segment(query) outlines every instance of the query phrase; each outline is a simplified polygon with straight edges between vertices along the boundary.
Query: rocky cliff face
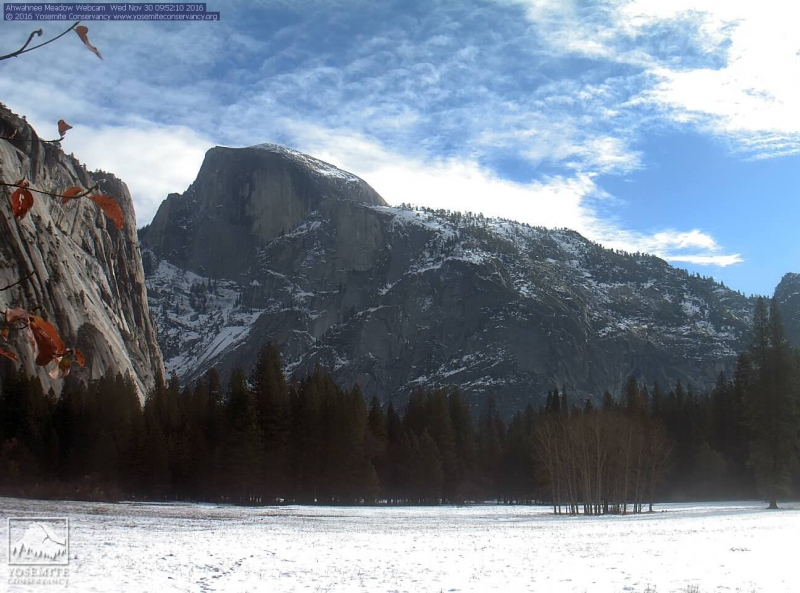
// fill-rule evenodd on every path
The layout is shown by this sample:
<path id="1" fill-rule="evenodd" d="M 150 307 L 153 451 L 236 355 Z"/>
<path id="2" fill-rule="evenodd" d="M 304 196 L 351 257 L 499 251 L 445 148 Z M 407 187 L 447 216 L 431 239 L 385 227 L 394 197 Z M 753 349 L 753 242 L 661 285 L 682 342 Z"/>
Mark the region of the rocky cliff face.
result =
<path id="1" fill-rule="evenodd" d="M 274 146 L 210 150 L 196 181 L 184 195 L 169 196 L 150 227 L 141 230 L 151 306 L 157 319 L 168 371 L 190 382 L 214 364 L 226 375 L 237 364 L 249 369 L 261 344 L 271 339 L 281 345 L 288 371 L 302 374 L 321 361 L 345 387 L 358 382 L 368 396 L 404 398 L 419 383 L 457 385 L 476 399 L 492 392 L 506 409 L 539 399 L 548 390 L 563 386 L 576 397 L 600 396 L 606 388 L 618 394 L 629 374 L 666 385 L 678 380 L 700 387 L 710 385 L 720 371 L 729 369 L 748 332 L 753 302 L 715 282 L 685 273 L 654 257 L 617 253 L 603 248 L 570 231 L 539 228 L 481 217 L 389 207 L 364 181 L 304 155 Z"/>
<path id="2" fill-rule="evenodd" d="M 790 343 L 795 348 L 800 348 L 800 274 L 794 273 L 787 273 L 776 288 L 774 295 L 778 303 L 779 307 Z"/>
<path id="3" fill-rule="evenodd" d="M 132 200 L 125 184 L 110 174 L 87 172 L 76 159 L 63 153 L 57 145 L 42 142 L 30 126 L 0 104 L 0 135 L 14 139 L 0 141 L 0 179 L 8 184 L 25 177 L 35 189 L 57 193 L 73 185 L 89 188 L 97 183 L 101 192 L 116 199 L 124 214 L 124 227 L 120 232 L 90 200 L 74 200 L 63 206 L 58 199 L 36 194 L 34 207 L 23 220 L 17 221 L 10 210 L 10 188 L 2 188 L 2 229 L 0 233 L 0 285 L 7 286 L 34 271 L 32 278 L 8 290 L 0 291 L 0 308 L 21 307 L 30 310 L 40 306 L 67 344 L 82 349 L 88 366 L 80 373 L 85 379 L 120 372 L 133 374 L 141 397 L 155 384 L 156 375 L 163 374 L 163 364 L 149 310 Z M 9 336 L 22 364 L 30 374 L 37 374 L 47 390 L 51 385 L 58 393 L 61 381 L 52 381 L 43 369 L 34 365 L 31 349 L 18 334 Z"/>
<path id="4" fill-rule="evenodd" d="M 307 156 L 275 145 L 267 144 L 247 149 L 215 148 L 209 150 L 196 180 L 183 195 L 171 194 L 161 206 L 147 232 L 142 235 L 157 253 L 162 254 L 178 267 L 200 271 L 213 278 L 234 278 L 255 268 L 258 250 L 277 237 L 296 228 L 326 201 L 342 199 L 365 204 L 385 204 L 378 194 L 363 181 L 332 166 Z"/>

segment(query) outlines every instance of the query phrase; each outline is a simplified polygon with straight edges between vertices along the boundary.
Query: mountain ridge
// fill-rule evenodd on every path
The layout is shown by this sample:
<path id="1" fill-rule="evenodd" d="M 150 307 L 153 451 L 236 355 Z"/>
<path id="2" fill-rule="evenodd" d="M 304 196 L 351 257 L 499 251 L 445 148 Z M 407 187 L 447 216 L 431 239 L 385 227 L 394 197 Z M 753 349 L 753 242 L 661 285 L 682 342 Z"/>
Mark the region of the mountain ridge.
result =
<path id="1" fill-rule="evenodd" d="M 421 382 L 456 385 L 475 398 L 492 392 L 508 406 L 540 399 L 548 389 L 564 386 L 577 396 L 598 398 L 606 388 L 619 394 L 629 374 L 648 381 L 692 383 L 696 387 L 710 386 L 720 371 L 731 371 L 737 352 L 744 349 L 754 301 L 716 282 L 682 271 L 653 256 L 610 251 L 566 229 L 550 229 L 476 215 L 388 206 L 363 180 L 347 174 L 347 181 L 317 173 L 308 164 L 322 161 L 270 144 L 268 151 L 254 147 L 229 150 L 222 160 L 211 149 L 196 180 L 185 194 L 167 199 L 188 203 L 199 196 L 225 211 L 242 213 L 235 224 L 240 240 L 230 260 L 209 270 L 208 259 L 175 241 L 165 250 L 165 237 L 187 236 L 189 244 L 213 244 L 215 234 L 205 233 L 199 221 L 210 208 L 183 209 L 179 217 L 166 201 L 150 226 L 139 231 L 146 254 L 151 307 L 157 314 L 168 371 L 179 371 L 183 381 L 195 380 L 208 366 L 219 366 L 226 375 L 235 364 L 251 365 L 261 344 L 271 339 L 283 348 L 287 373 L 307 373 L 320 360 L 345 387 L 358 382 L 366 394 L 397 399 Z M 198 310 L 212 302 L 216 316 L 208 332 L 209 313 Z M 223 193 L 214 188 L 219 177 L 229 182 Z M 200 293 L 214 283 L 219 294 L 205 290 L 203 306 Z M 270 212 L 277 213 L 277 221 L 260 220 Z M 271 181 L 256 184 L 250 180 L 271 177 Z"/>

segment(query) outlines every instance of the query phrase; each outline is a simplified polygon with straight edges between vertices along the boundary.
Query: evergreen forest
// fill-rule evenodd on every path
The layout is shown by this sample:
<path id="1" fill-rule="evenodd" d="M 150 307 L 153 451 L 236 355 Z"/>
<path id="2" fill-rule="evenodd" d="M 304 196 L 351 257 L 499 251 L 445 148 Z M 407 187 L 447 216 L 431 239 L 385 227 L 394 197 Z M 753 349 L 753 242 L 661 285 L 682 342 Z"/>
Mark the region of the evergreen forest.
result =
<path id="1" fill-rule="evenodd" d="M 732 378 L 720 373 L 714 388 L 700 393 L 687 385 L 647 385 L 631 376 L 618 398 L 607 391 L 600 401 L 579 401 L 556 385 L 539 409 L 530 405 L 503 419 L 492 396 L 474 407 L 457 388 L 419 386 L 402 402 L 366 401 L 358 385 L 343 389 L 319 365 L 313 375 L 286 381 L 277 345 L 265 344 L 252 371 L 237 369 L 225 386 L 213 368 L 193 386 L 182 387 L 176 377 L 160 383 L 141 405 L 132 377 L 105 377 L 85 383 L 68 375 L 58 396 L 6 360 L 0 369 L 0 495 L 106 500 L 132 499 L 206 501 L 248 505 L 285 504 L 458 504 L 489 501 L 508 504 L 549 504 L 555 513 L 585 514 L 644 512 L 660 501 L 762 498 L 775 507 L 779 499 L 800 495 L 799 407 L 800 354 L 790 348 L 775 302 L 758 299 L 750 347 L 739 355 Z"/>

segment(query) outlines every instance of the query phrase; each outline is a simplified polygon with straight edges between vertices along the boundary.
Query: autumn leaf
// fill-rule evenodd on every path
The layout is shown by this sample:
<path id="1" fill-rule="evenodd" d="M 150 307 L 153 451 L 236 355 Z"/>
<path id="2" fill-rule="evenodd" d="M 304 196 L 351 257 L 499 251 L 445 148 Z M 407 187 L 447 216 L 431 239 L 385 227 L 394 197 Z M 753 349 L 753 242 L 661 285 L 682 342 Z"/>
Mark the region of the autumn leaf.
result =
<path id="1" fill-rule="evenodd" d="M 122 230 L 124 223 L 124 216 L 120 207 L 116 200 L 108 196 L 102 195 L 92 195 L 88 197 L 98 205 L 103 211 L 105 215 L 113 221 L 118 230 Z"/>
<path id="2" fill-rule="evenodd" d="M 81 351 L 71 349 L 67 349 L 62 357 L 56 357 L 57 365 L 48 373 L 51 378 L 58 379 L 65 377 L 70 373 L 71 367 L 73 362 L 77 362 L 80 367 L 84 367 L 85 360 Z"/>
<path id="3" fill-rule="evenodd" d="M 17 219 L 23 219 L 33 205 L 33 196 L 27 188 L 30 186 L 29 182 L 24 178 L 22 178 L 14 184 L 19 188 L 11 195 L 12 205 L 12 211 Z"/>
<path id="4" fill-rule="evenodd" d="M 72 126 L 67 123 L 62 119 L 61 118 L 58 122 L 58 129 L 59 135 L 63 138 L 68 130 L 72 129 Z"/>
<path id="5" fill-rule="evenodd" d="M 9 329 L 6 325 L 6 327 L 4 327 L 1 333 L 2 337 L 4 341 L 7 341 L 9 333 Z"/>
<path id="6" fill-rule="evenodd" d="M 88 35 L 88 27 L 81 25 L 74 28 L 75 31 L 78 35 L 81 40 L 86 46 L 90 50 L 94 53 L 102 60 L 102 56 L 98 49 L 89 42 Z"/>
<path id="7" fill-rule="evenodd" d="M 19 362 L 17 356 L 13 352 L 9 352 L 1 348 L 0 349 L 0 356 L 2 356 L 11 360 L 15 362 Z"/>
<path id="8" fill-rule="evenodd" d="M 62 204 L 66 204 L 69 200 L 77 198 L 81 196 L 86 193 L 86 190 L 77 186 L 72 186 L 63 192 L 62 197 Z"/>
<path id="9" fill-rule="evenodd" d="M 54 326 L 40 317 L 34 315 L 30 320 L 29 327 L 34 337 L 36 344 L 36 364 L 40 366 L 45 366 L 55 359 L 64 355 L 65 349 L 65 345 Z"/>
<path id="10" fill-rule="evenodd" d="M 23 219 L 34 204 L 33 196 L 29 190 L 23 187 L 20 187 L 13 193 L 11 198 L 12 202 L 12 211 L 17 219 Z"/>

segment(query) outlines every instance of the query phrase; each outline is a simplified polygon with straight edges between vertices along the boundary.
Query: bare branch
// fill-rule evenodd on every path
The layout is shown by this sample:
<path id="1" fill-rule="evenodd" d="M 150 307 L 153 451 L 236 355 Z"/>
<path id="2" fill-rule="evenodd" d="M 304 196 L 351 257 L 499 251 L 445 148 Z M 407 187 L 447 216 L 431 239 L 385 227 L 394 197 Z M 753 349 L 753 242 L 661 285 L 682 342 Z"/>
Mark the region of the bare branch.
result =
<path id="1" fill-rule="evenodd" d="M 40 141 L 44 143 L 56 144 L 61 142 L 65 137 L 65 135 L 57 139 L 51 140 L 45 140 L 38 138 L 27 139 L 21 138 L 15 138 L 16 134 L 9 137 L 0 135 L 0 139 L 4 140 L 20 142 L 28 141 L 31 142 Z"/>
<path id="2" fill-rule="evenodd" d="M 5 291 L 10 289 L 17 285 L 22 283 L 30 278 L 34 275 L 35 271 L 31 271 L 28 275 L 13 283 L 6 286 L 2 288 L 0 288 L 0 291 Z"/>
<path id="3" fill-rule="evenodd" d="M 55 37 L 47 41 L 29 48 L 27 47 L 35 35 L 41 36 L 43 33 L 42 29 L 32 32 L 24 45 L 18 50 L 6 55 L 0 56 L 0 61 L 18 56 L 24 53 L 37 49 L 55 41 L 74 29 L 81 21 L 76 21 L 71 27 Z"/>

